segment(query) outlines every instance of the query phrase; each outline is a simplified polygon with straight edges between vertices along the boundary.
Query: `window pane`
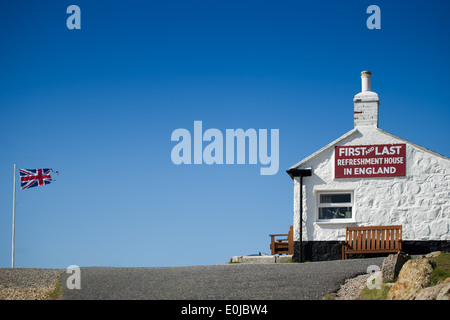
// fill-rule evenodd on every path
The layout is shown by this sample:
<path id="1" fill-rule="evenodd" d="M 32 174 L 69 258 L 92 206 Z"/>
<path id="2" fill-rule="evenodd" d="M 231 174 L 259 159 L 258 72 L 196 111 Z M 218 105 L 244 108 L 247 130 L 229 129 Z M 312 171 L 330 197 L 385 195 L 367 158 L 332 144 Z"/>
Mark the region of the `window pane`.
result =
<path id="1" fill-rule="evenodd" d="M 337 219 L 348 218 L 352 218 L 352 207 L 331 207 L 329 208 L 319 208 L 319 219 Z"/>
<path id="2" fill-rule="evenodd" d="M 350 203 L 351 201 L 351 194 L 347 193 L 349 194 L 320 194 L 320 203 Z"/>

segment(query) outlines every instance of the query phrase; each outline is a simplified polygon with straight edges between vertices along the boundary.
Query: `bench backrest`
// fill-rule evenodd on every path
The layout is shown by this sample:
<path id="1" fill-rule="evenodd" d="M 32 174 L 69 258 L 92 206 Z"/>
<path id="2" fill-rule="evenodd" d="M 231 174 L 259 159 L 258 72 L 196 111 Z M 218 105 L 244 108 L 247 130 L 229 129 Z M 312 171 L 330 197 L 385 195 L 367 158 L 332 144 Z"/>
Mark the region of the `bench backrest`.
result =
<path id="1" fill-rule="evenodd" d="M 346 243 L 354 250 L 394 250 L 401 249 L 402 225 L 393 225 L 391 226 L 379 226 L 357 227 L 346 227 Z"/>
<path id="2" fill-rule="evenodd" d="M 294 252 L 293 230 L 293 226 L 290 226 L 289 233 L 287 234 L 273 234 L 269 235 L 271 238 L 271 242 L 270 246 L 271 252 L 272 255 L 277 254 L 293 254 Z M 286 237 L 284 238 L 278 238 L 276 237 Z"/>

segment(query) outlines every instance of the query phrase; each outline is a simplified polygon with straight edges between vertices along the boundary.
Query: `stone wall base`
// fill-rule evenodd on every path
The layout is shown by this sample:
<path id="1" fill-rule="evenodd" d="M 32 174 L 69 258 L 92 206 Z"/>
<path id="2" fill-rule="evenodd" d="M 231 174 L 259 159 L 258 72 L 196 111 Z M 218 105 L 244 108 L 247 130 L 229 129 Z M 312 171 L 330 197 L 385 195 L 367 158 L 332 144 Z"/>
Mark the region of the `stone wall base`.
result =
<path id="1" fill-rule="evenodd" d="M 337 241 L 303 241 L 303 261 L 314 261 L 337 260 L 342 259 L 342 245 Z M 436 251 L 450 252 L 450 240 L 404 240 L 402 246 L 404 252 L 411 255 L 424 254 Z M 389 254 L 366 254 L 364 255 L 348 255 L 349 259 L 353 258 L 372 257 L 386 256 Z M 299 241 L 294 241 L 294 250 L 293 261 L 298 262 L 299 260 Z"/>

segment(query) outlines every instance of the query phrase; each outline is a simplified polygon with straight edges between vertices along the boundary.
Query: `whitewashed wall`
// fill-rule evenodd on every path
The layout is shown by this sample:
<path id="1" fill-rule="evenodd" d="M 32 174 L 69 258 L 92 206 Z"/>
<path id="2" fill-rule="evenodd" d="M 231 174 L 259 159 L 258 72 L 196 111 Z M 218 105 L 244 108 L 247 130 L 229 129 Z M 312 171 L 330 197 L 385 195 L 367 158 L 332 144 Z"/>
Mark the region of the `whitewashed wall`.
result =
<path id="1" fill-rule="evenodd" d="M 299 168 L 312 168 L 312 177 L 303 177 L 303 241 L 345 240 L 345 226 L 385 225 L 398 224 L 403 225 L 403 240 L 450 240 L 450 160 L 442 156 L 380 130 L 373 126 L 357 127 L 354 133 L 335 144 L 336 146 L 406 143 L 406 177 L 334 179 L 334 144 L 309 160 L 300 163 Z M 315 192 L 324 190 L 353 190 L 354 195 L 353 215 L 356 223 L 323 223 L 317 222 L 317 213 Z M 294 189 L 294 240 L 299 241 L 299 178 L 295 178 Z"/>

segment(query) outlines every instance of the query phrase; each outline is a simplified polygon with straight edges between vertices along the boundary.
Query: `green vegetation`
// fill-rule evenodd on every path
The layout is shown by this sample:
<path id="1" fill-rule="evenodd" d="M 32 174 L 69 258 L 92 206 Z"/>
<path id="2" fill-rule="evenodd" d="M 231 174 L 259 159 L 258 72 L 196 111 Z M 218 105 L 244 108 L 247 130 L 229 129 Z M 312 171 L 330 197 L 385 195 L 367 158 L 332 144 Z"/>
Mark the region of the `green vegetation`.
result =
<path id="1" fill-rule="evenodd" d="M 380 289 L 370 289 L 366 287 L 363 291 L 361 295 L 360 300 L 386 300 L 387 296 L 388 293 L 391 287 L 389 284 L 383 283 Z"/>
<path id="2" fill-rule="evenodd" d="M 49 300 L 59 300 L 62 294 L 62 286 L 58 278 L 55 283 L 55 287 L 53 291 L 49 293 Z"/>
<path id="3" fill-rule="evenodd" d="M 443 253 L 436 257 L 427 258 L 433 261 L 436 263 L 436 267 L 434 269 L 432 274 L 431 275 L 430 285 L 428 286 L 433 286 L 443 281 L 447 278 L 450 277 L 450 253 Z"/>
<path id="4" fill-rule="evenodd" d="M 322 300 L 335 300 L 335 298 L 337 294 L 334 292 L 335 293 L 331 293 L 327 294 L 325 297 L 324 296 Z"/>

